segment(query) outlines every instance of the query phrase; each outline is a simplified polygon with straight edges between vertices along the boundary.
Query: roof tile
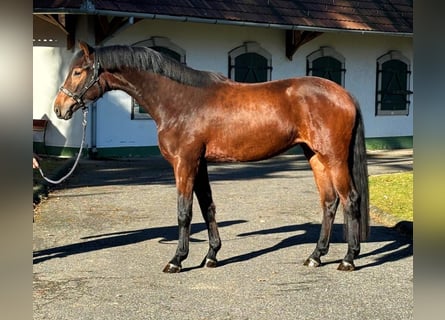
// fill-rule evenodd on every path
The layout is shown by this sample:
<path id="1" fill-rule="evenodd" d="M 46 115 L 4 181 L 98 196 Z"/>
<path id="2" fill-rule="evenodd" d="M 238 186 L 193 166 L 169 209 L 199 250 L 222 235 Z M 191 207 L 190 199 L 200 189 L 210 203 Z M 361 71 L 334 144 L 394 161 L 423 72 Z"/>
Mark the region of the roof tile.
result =
<path id="1" fill-rule="evenodd" d="M 248 22 L 264 24 L 273 24 L 292 27 L 305 27 L 354 30 L 413 34 L 413 0 L 307 0 L 294 1 L 284 0 L 186 0 L 182 1 L 172 0 L 123 0 L 119 1 L 103 0 L 88 0 L 96 10 L 101 11 L 132 14 L 136 16 L 147 14 L 187 17 L 216 20 L 224 20 L 242 22 Z M 80 11 L 85 10 L 85 0 L 34 0 L 34 12 L 61 12 L 65 9 L 79 9 L 79 13 L 89 13 Z"/>

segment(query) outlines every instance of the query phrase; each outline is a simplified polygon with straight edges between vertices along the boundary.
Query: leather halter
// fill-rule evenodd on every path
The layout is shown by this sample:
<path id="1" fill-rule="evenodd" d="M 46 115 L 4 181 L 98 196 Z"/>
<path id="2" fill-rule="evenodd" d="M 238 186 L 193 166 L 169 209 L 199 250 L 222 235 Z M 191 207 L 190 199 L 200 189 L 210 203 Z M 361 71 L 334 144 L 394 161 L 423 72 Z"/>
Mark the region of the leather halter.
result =
<path id="1" fill-rule="evenodd" d="M 86 105 L 83 99 L 83 97 L 88 90 L 97 83 L 98 86 L 100 91 L 98 98 L 103 95 L 103 89 L 99 82 L 99 74 L 100 64 L 95 54 L 94 59 L 94 61 L 92 66 L 93 72 L 90 80 L 89 81 L 83 88 L 79 93 L 75 93 L 66 88 L 62 86 L 58 90 L 62 92 L 76 101 L 76 104 L 78 104 L 80 108 L 86 108 Z"/>

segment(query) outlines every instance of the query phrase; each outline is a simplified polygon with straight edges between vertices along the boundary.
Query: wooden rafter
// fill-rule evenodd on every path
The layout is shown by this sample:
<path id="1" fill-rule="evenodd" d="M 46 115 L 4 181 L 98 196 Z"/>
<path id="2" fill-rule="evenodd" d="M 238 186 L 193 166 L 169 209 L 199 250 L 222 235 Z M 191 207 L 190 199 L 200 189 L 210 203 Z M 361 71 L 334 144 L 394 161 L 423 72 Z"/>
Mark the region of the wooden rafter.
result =
<path id="1" fill-rule="evenodd" d="M 290 60 L 292 60 L 292 58 L 295 53 L 299 47 L 310 41 L 323 34 L 322 32 L 307 31 L 295 30 L 286 30 L 286 57 Z"/>
<path id="2" fill-rule="evenodd" d="M 94 20 L 95 43 L 97 46 L 115 34 L 123 30 L 128 25 L 141 21 L 141 18 L 135 18 L 121 17 L 117 16 L 113 17 L 100 15 L 91 16 Z M 76 24 L 78 20 L 78 15 L 72 14 L 38 14 L 37 17 L 52 25 L 53 25 L 63 32 L 67 37 L 67 49 L 72 49 L 75 45 L 75 36 Z"/>
<path id="3" fill-rule="evenodd" d="M 37 15 L 35 16 L 55 26 L 61 30 L 67 35 L 70 33 L 66 30 L 66 29 L 64 24 L 59 21 L 59 19 L 58 15 L 54 14 L 55 15 L 48 14 L 45 14 L 41 15 Z"/>
<path id="4" fill-rule="evenodd" d="M 75 15 L 57 14 L 40 14 L 35 16 L 55 26 L 59 29 L 66 35 L 67 39 L 67 49 L 73 48 L 75 41 L 75 29 L 76 17 Z"/>

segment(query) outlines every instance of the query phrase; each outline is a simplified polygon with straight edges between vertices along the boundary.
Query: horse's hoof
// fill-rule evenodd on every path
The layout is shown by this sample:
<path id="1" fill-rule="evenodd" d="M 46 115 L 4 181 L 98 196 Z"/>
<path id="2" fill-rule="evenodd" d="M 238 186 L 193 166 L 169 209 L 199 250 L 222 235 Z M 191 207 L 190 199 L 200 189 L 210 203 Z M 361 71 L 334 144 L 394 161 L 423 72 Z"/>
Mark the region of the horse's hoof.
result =
<path id="1" fill-rule="evenodd" d="M 308 258 L 304 263 L 304 266 L 315 267 L 319 267 L 321 264 L 321 260 L 318 258 L 313 258 L 312 257 Z"/>
<path id="2" fill-rule="evenodd" d="M 339 265 L 337 269 L 337 270 L 344 271 L 351 271 L 355 270 L 355 266 L 354 263 L 345 261 L 342 261 Z"/>
<path id="3" fill-rule="evenodd" d="M 181 271 L 181 267 L 179 266 L 177 266 L 171 263 L 168 263 L 163 270 L 164 273 L 179 273 Z"/>
<path id="4" fill-rule="evenodd" d="M 212 259 L 206 258 L 205 261 L 205 267 L 209 268 L 213 268 L 217 267 L 217 261 Z"/>

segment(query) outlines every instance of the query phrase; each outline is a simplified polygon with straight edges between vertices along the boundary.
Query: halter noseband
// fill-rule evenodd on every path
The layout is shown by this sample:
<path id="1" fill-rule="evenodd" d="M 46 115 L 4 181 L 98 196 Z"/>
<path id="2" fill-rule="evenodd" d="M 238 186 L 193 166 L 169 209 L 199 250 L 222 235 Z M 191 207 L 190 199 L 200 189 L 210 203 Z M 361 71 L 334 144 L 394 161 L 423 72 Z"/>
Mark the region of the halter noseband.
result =
<path id="1" fill-rule="evenodd" d="M 62 92 L 76 101 L 76 105 L 77 103 L 81 108 L 85 109 L 86 105 L 83 99 L 83 97 L 88 90 L 94 85 L 97 83 L 98 86 L 100 91 L 99 98 L 103 93 L 103 89 L 99 82 L 99 72 L 100 64 L 98 60 L 96 54 L 94 57 L 94 61 L 92 66 L 93 70 L 93 73 L 90 80 L 84 88 L 78 93 L 77 94 L 62 86 L 58 90 Z"/>

